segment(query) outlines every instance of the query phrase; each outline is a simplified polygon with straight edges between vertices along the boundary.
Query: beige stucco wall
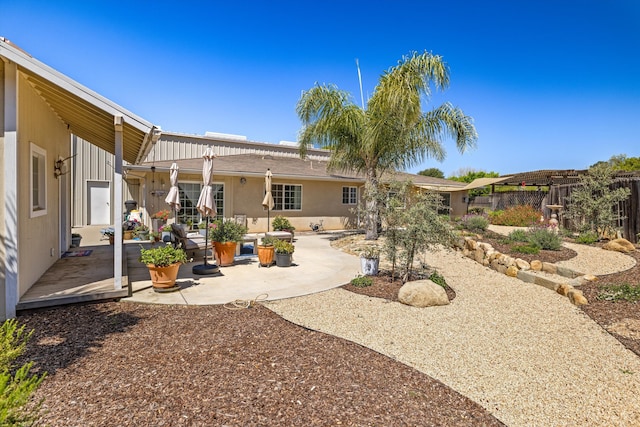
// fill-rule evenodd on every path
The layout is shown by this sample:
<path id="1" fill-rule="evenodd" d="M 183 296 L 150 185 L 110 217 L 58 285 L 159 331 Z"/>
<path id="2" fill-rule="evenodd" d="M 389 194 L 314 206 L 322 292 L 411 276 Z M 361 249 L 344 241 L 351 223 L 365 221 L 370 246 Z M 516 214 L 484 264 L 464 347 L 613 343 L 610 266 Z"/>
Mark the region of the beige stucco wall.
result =
<path id="1" fill-rule="evenodd" d="M 355 228 L 355 214 L 350 211 L 356 205 L 342 205 L 342 186 L 359 186 L 350 182 L 283 179 L 274 179 L 273 184 L 295 184 L 302 185 L 302 209 L 298 211 L 271 211 L 269 215 L 270 220 L 278 214 L 287 217 L 298 231 L 310 230 L 310 222 L 317 223 L 322 219 L 325 230 Z M 235 215 L 243 214 L 247 216 L 247 223 L 250 232 L 263 232 L 267 230 L 267 211 L 263 209 L 262 202 L 264 195 L 264 177 L 246 177 L 246 182 L 242 184 L 239 176 L 222 176 L 214 174 L 213 182 L 218 183 L 223 183 L 225 188 L 224 209 L 223 216 L 230 219 Z M 146 197 L 146 217 L 160 210 L 169 208 L 162 197 L 154 197 L 149 194 L 151 174 L 147 172 L 146 177 L 147 186 Z M 202 183 L 202 174 L 190 174 L 180 173 L 178 182 L 189 182 Z M 160 188 L 162 182 L 166 183 L 164 188 L 168 191 L 169 175 L 164 173 L 155 173 L 156 189 Z"/>
<path id="2" fill-rule="evenodd" d="M 281 215 L 288 218 L 297 231 L 309 231 L 311 222 L 316 223 L 323 219 L 323 225 L 326 230 L 331 230 L 355 228 L 355 214 L 349 211 L 356 205 L 342 205 L 342 186 L 358 186 L 350 182 L 305 180 L 281 179 L 274 178 L 273 184 L 293 184 L 302 185 L 302 209 L 298 211 L 272 211 L 268 214 L 270 219 L 277 215 Z M 263 209 L 262 202 L 264 195 L 264 178 L 246 178 L 246 184 L 240 184 L 240 177 L 227 177 L 225 181 L 226 198 L 230 198 L 230 203 L 224 203 L 230 208 L 225 210 L 225 216 L 231 217 L 236 214 L 246 214 L 250 232 L 263 232 L 267 230 L 267 211 Z"/>
<path id="3" fill-rule="evenodd" d="M 464 201 L 467 196 L 468 198 L 468 191 L 464 191 L 450 192 L 450 209 L 451 207 L 450 215 L 452 219 L 459 218 L 465 215 L 467 210 L 467 205 L 465 201 Z"/>
<path id="4" fill-rule="evenodd" d="M 19 295 L 23 295 L 32 285 L 59 257 L 59 186 L 53 172 L 54 161 L 60 157 L 65 158 L 69 156 L 70 146 L 70 134 L 64 123 L 57 118 L 49 107 L 35 92 L 24 78 L 20 76 L 18 88 L 18 163 L 17 167 L 18 181 L 18 194 L 23 195 L 18 201 L 18 225 Z M 35 144 L 46 151 L 46 194 L 47 211 L 46 215 L 30 218 L 30 142 Z"/>

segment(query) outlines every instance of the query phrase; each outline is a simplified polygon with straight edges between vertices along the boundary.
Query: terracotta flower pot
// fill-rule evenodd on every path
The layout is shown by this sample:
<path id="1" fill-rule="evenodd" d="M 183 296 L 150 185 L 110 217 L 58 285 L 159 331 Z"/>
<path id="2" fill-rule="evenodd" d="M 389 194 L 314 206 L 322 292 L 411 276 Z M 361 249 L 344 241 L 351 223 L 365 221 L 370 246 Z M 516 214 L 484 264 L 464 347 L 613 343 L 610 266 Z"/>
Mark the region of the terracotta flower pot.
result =
<path id="1" fill-rule="evenodd" d="M 157 267 L 151 264 L 147 264 L 151 278 L 152 286 L 159 289 L 165 289 L 172 288 L 175 284 L 178 274 L 180 263 L 175 263 L 165 267 Z"/>
<path id="2" fill-rule="evenodd" d="M 233 265 L 237 242 L 228 242 L 222 243 L 218 242 L 214 242 L 215 253 L 218 260 L 220 266 L 226 266 Z"/>
<path id="3" fill-rule="evenodd" d="M 274 246 L 269 246 L 257 245 L 258 253 L 258 257 L 260 265 L 265 266 L 269 266 L 273 263 L 274 259 Z"/>

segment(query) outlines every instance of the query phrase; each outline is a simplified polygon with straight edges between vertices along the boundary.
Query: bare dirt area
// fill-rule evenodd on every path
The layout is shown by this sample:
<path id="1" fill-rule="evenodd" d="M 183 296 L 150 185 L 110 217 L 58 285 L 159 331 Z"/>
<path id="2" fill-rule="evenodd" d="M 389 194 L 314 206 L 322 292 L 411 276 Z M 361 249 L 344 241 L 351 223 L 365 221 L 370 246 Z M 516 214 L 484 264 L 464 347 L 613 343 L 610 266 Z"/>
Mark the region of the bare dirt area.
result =
<path id="1" fill-rule="evenodd" d="M 18 320 L 35 331 L 23 360 L 33 360 L 37 371 L 49 373 L 35 396 L 45 398 L 45 424 L 55 426 L 172 426 L 327 425 L 496 426 L 503 425 L 479 405 L 432 378 L 376 352 L 348 341 L 291 324 L 261 305 L 242 310 L 228 310 L 221 306 L 168 306 L 110 302 L 62 307 L 23 313 Z"/>

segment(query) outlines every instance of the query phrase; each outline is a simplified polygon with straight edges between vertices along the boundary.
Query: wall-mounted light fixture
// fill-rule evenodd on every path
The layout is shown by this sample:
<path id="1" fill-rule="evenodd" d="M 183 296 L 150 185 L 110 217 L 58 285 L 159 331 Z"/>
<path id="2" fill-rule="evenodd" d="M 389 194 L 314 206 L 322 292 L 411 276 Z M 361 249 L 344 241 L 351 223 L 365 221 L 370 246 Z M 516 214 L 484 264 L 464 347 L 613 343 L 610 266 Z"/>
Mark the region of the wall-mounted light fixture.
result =
<path id="1" fill-rule="evenodd" d="M 54 162 L 54 175 L 56 179 L 60 176 L 69 173 L 70 171 L 65 163 L 68 160 L 76 156 L 75 154 L 64 159 L 60 157 Z"/>
<path id="2" fill-rule="evenodd" d="M 246 179 L 245 177 L 241 177 L 240 180 L 241 185 L 244 185 L 246 183 Z"/>

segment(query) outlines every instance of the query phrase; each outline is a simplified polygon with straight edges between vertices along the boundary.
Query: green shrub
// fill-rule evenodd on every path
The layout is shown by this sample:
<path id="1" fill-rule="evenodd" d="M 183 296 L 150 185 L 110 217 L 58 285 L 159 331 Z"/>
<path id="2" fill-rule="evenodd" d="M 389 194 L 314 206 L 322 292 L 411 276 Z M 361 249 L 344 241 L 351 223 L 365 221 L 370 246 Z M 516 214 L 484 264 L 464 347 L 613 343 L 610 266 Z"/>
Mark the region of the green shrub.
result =
<path id="1" fill-rule="evenodd" d="M 630 302 L 635 302 L 640 301 L 640 285 L 631 285 L 626 283 L 619 285 L 612 285 L 604 286 L 599 293 L 597 298 L 601 300 L 613 301 L 617 301 L 622 300 Z"/>
<path id="2" fill-rule="evenodd" d="M 272 227 L 274 231 L 287 231 L 292 232 L 296 229 L 295 228 L 287 218 L 283 216 L 279 215 L 278 215 L 273 218 L 272 223 Z"/>
<path id="3" fill-rule="evenodd" d="M 515 226 L 530 226 L 540 220 L 541 212 L 529 205 L 518 205 L 502 210 L 494 211 L 489 214 L 490 223 L 496 225 Z"/>
<path id="4" fill-rule="evenodd" d="M 484 231 L 488 228 L 489 222 L 488 218 L 484 215 L 477 215 L 469 214 L 461 217 L 461 224 L 463 228 L 475 232 L 479 232 Z"/>
<path id="5" fill-rule="evenodd" d="M 444 277 L 437 272 L 434 271 L 429 277 L 430 280 L 446 289 L 447 285 Z"/>
<path id="6" fill-rule="evenodd" d="M 588 231 L 579 234 L 576 239 L 576 242 L 583 244 L 592 244 L 598 241 L 599 241 L 599 236 L 597 232 L 592 231 Z"/>
<path id="7" fill-rule="evenodd" d="M 4 322 L 0 330 L 0 421 L 2 426 L 31 426 L 36 424 L 40 417 L 42 401 L 38 402 L 30 402 L 30 397 L 45 378 L 46 372 L 39 376 L 30 374 L 33 362 L 28 362 L 16 370 L 13 362 L 23 354 L 27 342 L 34 331 L 25 333 L 25 326 L 18 327 L 16 319 L 11 319 Z"/>
<path id="8" fill-rule="evenodd" d="M 526 244 L 528 245 L 519 245 L 512 247 L 515 252 L 526 254 L 535 254 L 539 253 L 540 248 L 537 246 L 530 244 Z"/>
<path id="9" fill-rule="evenodd" d="M 156 267 L 166 267 L 175 263 L 186 263 L 187 259 L 186 254 L 182 248 L 174 248 L 170 243 L 158 247 L 146 249 L 140 244 L 140 256 L 139 261 L 146 265 L 153 265 Z"/>
<path id="10" fill-rule="evenodd" d="M 511 231 L 508 236 L 509 241 L 514 242 L 527 242 L 528 238 L 526 230 L 521 229 L 517 229 L 512 231 Z"/>
<path id="11" fill-rule="evenodd" d="M 350 281 L 350 284 L 356 287 L 367 287 L 373 285 L 373 280 L 371 277 L 367 276 L 357 276 Z"/>
<path id="12" fill-rule="evenodd" d="M 562 242 L 560 236 L 550 229 L 545 227 L 533 227 L 527 231 L 527 240 L 530 244 L 538 247 L 545 250 L 559 250 L 562 246 Z"/>

